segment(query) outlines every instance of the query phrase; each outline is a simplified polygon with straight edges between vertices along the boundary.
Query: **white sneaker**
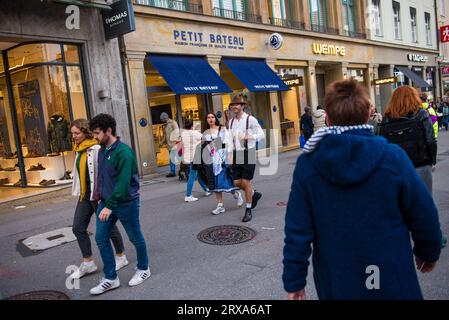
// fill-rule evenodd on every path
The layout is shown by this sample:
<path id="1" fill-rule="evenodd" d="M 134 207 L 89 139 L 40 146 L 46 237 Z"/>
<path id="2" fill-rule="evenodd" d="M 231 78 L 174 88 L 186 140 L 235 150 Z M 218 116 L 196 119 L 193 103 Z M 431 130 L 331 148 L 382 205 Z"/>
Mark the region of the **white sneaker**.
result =
<path id="1" fill-rule="evenodd" d="M 208 191 L 206 192 L 205 192 L 204 196 L 207 197 L 208 197 L 212 195 L 212 193 Z"/>
<path id="2" fill-rule="evenodd" d="M 116 256 L 115 263 L 116 261 L 116 271 L 118 271 L 128 265 L 129 263 L 127 259 L 126 255 L 122 255 L 124 256 Z"/>
<path id="3" fill-rule="evenodd" d="M 118 276 L 116 280 L 110 280 L 103 278 L 101 280 L 99 285 L 95 287 L 90 290 L 90 294 L 95 295 L 99 295 L 111 290 L 118 288 L 120 286 L 120 282 Z"/>
<path id="4" fill-rule="evenodd" d="M 243 196 L 242 198 L 242 193 L 240 191 L 236 191 L 234 194 L 234 198 L 238 201 L 237 202 L 238 207 L 242 207 L 244 203 Z"/>
<path id="5" fill-rule="evenodd" d="M 192 196 L 188 197 L 185 197 L 185 202 L 194 202 L 199 200 L 199 199 Z"/>
<path id="6" fill-rule="evenodd" d="M 83 262 L 80 266 L 75 272 L 70 275 L 71 279 L 79 279 L 89 274 L 91 274 L 97 271 L 98 268 L 97 267 L 95 263 L 88 265 L 87 264 Z"/>
<path id="7" fill-rule="evenodd" d="M 211 212 L 213 215 L 217 215 L 225 213 L 226 211 L 223 204 L 218 204 L 216 209 Z"/>
<path id="8" fill-rule="evenodd" d="M 135 274 L 129 282 L 129 286 L 136 286 L 140 284 L 150 277 L 151 275 L 150 269 L 149 268 L 146 270 L 137 270 Z"/>

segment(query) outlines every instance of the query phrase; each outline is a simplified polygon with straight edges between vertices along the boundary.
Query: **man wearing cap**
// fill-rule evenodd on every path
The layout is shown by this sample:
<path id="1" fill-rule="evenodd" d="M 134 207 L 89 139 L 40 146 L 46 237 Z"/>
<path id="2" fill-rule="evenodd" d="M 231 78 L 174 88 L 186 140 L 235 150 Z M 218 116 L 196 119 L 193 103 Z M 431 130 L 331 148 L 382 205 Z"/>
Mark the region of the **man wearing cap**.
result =
<path id="1" fill-rule="evenodd" d="M 233 151 L 233 162 L 232 169 L 234 184 L 245 192 L 246 200 L 246 205 L 245 214 L 242 221 L 249 222 L 252 218 L 252 211 L 257 205 L 257 203 L 262 196 L 262 194 L 253 190 L 251 181 L 254 176 L 256 165 L 256 143 L 264 139 L 265 135 L 261 127 L 256 118 L 244 112 L 244 108 L 248 106 L 246 94 L 240 93 L 234 94 L 230 106 L 235 115 L 235 117 L 229 121 L 229 129 L 232 135 Z"/>
<path id="2" fill-rule="evenodd" d="M 165 123 L 164 130 L 164 134 L 163 139 L 160 144 L 160 149 L 166 143 L 169 151 L 170 165 L 170 173 L 166 177 L 168 178 L 176 176 L 176 170 L 175 159 L 177 155 L 177 144 L 180 140 L 180 136 L 179 127 L 175 120 L 170 119 L 168 114 L 164 111 L 160 116 L 160 120 Z"/>

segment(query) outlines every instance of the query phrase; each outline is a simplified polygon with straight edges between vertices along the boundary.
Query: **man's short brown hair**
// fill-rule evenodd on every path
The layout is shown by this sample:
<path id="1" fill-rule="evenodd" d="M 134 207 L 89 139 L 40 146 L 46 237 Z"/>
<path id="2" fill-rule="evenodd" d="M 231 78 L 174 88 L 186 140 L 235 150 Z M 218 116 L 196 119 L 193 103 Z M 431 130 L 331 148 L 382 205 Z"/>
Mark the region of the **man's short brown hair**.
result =
<path id="1" fill-rule="evenodd" d="M 342 126 L 366 124 L 369 118 L 371 103 L 369 95 L 366 89 L 359 82 L 352 80 L 347 80 L 335 81 L 328 87 L 324 103 L 324 107 L 331 125 Z"/>

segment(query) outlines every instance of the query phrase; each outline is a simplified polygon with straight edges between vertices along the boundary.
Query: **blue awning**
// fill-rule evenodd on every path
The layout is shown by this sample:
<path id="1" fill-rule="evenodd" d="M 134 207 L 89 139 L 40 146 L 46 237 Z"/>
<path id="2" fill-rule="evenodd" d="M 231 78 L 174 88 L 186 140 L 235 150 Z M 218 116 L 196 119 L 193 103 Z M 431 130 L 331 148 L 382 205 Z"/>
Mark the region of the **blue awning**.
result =
<path id="1" fill-rule="evenodd" d="M 151 64 L 156 68 L 172 90 L 177 94 L 196 94 L 217 93 L 232 92 L 232 91 L 209 64 L 204 57 L 196 56 L 151 54 L 149 54 L 148 58 Z"/>
<path id="2" fill-rule="evenodd" d="M 397 69 L 410 79 L 416 85 L 421 88 L 422 91 L 430 91 L 434 88 L 433 87 L 413 71 L 406 67 L 402 67 L 396 66 L 396 70 Z"/>
<path id="3" fill-rule="evenodd" d="M 255 59 L 224 58 L 223 58 L 222 61 L 246 87 L 248 89 L 253 92 L 280 91 L 286 91 L 291 89 L 280 79 L 266 63 L 265 60 Z"/>

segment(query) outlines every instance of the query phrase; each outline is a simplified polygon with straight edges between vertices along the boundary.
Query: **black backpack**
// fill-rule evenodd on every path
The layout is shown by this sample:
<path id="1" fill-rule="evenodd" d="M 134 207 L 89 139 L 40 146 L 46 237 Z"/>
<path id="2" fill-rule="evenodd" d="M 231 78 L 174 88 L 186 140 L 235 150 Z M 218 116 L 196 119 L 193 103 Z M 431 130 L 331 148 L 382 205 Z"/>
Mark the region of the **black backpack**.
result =
<path id="1" fill-rule="evenodd" d="M 420 120 L 416 117 L 411 118 L 403 117 L 405 118 L 392 119 L 379 125 L 379 134 L 385 138 L 390 142 L 398 145 L 403 148 L 411 160 L 415 165 L 430 159 L 425 137 L 425 129 Z"/>

